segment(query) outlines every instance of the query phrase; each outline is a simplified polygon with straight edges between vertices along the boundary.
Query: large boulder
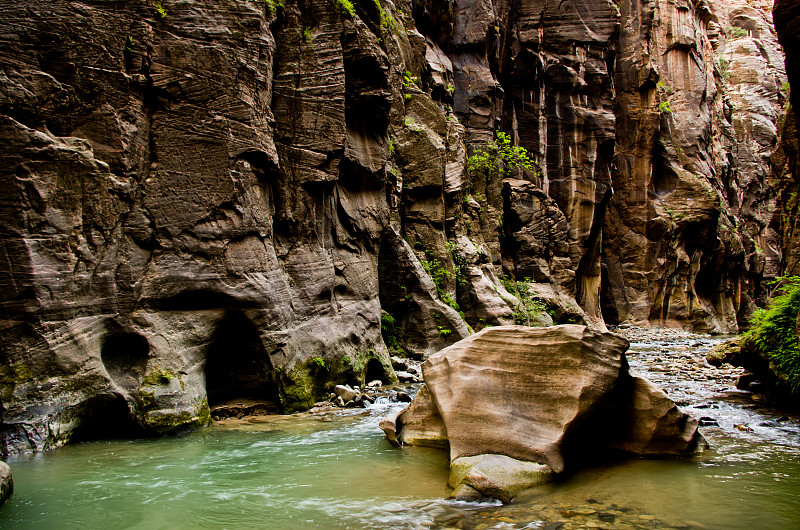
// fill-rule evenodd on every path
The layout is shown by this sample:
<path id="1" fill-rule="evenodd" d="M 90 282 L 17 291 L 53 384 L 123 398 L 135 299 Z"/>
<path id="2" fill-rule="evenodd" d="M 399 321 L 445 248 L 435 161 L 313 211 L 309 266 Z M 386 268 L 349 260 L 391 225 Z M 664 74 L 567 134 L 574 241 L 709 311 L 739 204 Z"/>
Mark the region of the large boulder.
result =
<path id="1" fill-rule="evenodd" d="M 557 473 L 565 469 L 561 448 L 565 435 L 582 421 L 601 397 L 613 388 L 622 367 L 622 360 L 628 344 L 625 339 L 610 333 L 599 333 L 579 324 L 543 328 L 508 326 L 488 328 L 437 353 L 423 364 L 423 374 L 446 427 L 449 440 L 451 461 L 459 457 L 493 453 L 504 454 L 513 458 L 547 464 Z"/>
<path id="2" fill-rule="evenodd" d="M 0 461 L 0 506 L 13 494 L 13 480 L 10 467 L 4 462 Z"/>
<path id="3" fill-rule="evenodd" d="M 625 352 L 629 343 L 618 335 L 578 325 L 563 325 L 543 328 L 516 326 L 489 327 L 431 356 L 422 366 L 426 384 L 409 406 L 380 423 L 390 441 L 396 445 L 450 446 L 452 496 L 461 500 L 491 496 L 508 503 L 521 490 L 546 481 L 550 477 L 587 459 L 618 452 L 642 456 L 689 455 L 706 446 L 695 419 L 682 412 L 664 392 L 641 376 L 629 372 Z"/>

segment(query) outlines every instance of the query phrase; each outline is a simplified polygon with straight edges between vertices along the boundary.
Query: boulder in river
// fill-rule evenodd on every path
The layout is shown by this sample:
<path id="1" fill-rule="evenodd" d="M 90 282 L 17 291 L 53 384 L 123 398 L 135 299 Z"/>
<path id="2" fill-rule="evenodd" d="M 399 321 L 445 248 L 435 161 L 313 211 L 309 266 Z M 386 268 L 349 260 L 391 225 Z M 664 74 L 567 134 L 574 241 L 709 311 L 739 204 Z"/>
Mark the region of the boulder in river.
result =
<path id="1" fill-rule="evenodd" d="M 449 445 L 451 463 L 479 455 L 503 455 L 519 461 L 544 465 L 558 474 L 586 457 L 593 458 L 610 451 L 641 455 L 691 455 L 706 444 L 697 430 L 697 421 L 677 409 L 676 404 L 651 382 L 629 372 L 626 356 L 627 340 L 615 334 L 595 331 L 582 325 L 563 325 L 544 328 L 509 326 L 487 328 L 431 356 L 422 366 L 426 385 L 407 408 L 383 421 L 381 425 L 390 441 L 398 445 Z M 454 480 L 456 486 L 462 483 L 506 502 L 517 493 L 489 493 L 459 480 Z"/>
<path id="2" fill-rule="evenodd" d="M 457 458 L 451 462 L 449 484 L 454 490 L 450 497 L 459 500 L 479 500 L 475 497 L 489 497 L 496 498 L 505 503 L 510 502 L 518 494 L 526 489 L 549 482 L 552 478 L 553 472 L 549 466 L 535 463 L 517 460 L 504 455 L 494 454 L 484 454 L 476 456 Z"/>
<path id="3" fill-rule="evenodd" d="M 13 479 L 10 467 L 4 462 L 0 461 L 0 506 L 13 494 Z"/>

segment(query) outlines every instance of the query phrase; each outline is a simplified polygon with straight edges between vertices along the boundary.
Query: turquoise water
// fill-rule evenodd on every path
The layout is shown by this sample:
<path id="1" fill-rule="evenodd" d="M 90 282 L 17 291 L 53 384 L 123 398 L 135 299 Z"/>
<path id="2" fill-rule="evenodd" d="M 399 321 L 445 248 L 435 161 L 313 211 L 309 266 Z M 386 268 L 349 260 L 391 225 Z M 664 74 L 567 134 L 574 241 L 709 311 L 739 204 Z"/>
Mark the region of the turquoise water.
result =
<path id="1" fill-rule="evenodd" d="M 680 387 L 695 415 L 708 414 L 720 425 L 702 428 L 713 449 L 695 460 L 632 460 L 582 471 L 565 481 L 528 492 L 508 506 L 447 502 L 447 454 L 424 448 L 392 449 L 376 424 L 393 406 L 274 418 L 269 421 L 218 426 L 182 436 L 149 440 L 89 442 L 47 453 L 8 460 L 14 472 L 15 494 L 0 510 L 0 528 L 48 528 L 115 529 L 250 528 L 410 529 L 419 528 L 586 528 L 800 528 L 800 432 L 796 421 L 735 401 L 716 400 L 700 383 L 675 380 L 664 380 L 670 392 Z M 667 355 L 662 346 L 654 354 Z M 735 425 L 750 425 L 744 432 Z"/>

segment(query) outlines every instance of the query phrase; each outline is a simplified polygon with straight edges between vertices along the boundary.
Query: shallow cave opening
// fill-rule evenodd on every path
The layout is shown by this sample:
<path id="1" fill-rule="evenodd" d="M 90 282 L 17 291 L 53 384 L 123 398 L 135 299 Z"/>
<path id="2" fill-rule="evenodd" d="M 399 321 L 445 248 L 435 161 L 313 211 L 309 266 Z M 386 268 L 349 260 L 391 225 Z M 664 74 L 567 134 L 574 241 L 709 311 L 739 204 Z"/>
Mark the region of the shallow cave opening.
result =
<path id="1" fill-rule="evenodd" d="M 100 354 L 102 362 L 112 380 L 122 387 L 128 390 L 138 388 L 145 371 L 150 351 L 150 345 L 146 338 L 136 333 L 128 332 L 117 332 L 110 334 L 104 339 Z"/>
<path id="2" fill-rule="evenodd" d="M 389 383 L 390 380 L 383 365 L 378 359 L 372 358 L 367 362 L 365 370 L 365 384 L 379 379 L 382 383 Z"/>
<path id="3" fill-rule="evenodd" d="M 82 404 L 79 411 L 76 415 L 78 420 L 77 427 L 71 432 L 70 443 L 103 440 L 140 438 L 144 433 L 144 431 L 132 413 L 124 397 L 119 394 L 102 394 L 93 397 Z"/>
<path id="4" fill-rule="evenodd" d="M 245 314 L 238 310 L 229 310 L 218 323 L 208 348 L 205 368 L 206 388 L 209 406 L 213 408 L 237 400 L 251 400 L 260 402 L 270 410 L 280 411 L 279 395 L 269 355 L 264 346 L 257 328 Z"/>

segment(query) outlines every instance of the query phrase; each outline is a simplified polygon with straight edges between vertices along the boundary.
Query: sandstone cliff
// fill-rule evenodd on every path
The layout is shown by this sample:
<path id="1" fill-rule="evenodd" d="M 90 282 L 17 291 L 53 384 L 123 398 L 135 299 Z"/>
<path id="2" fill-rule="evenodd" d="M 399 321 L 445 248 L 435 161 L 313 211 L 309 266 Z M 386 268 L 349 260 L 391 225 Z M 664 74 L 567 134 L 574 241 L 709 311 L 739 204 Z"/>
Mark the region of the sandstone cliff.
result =
<path id="1" fill-rule="evenodd" d="M 393 378 L 386 345 L 423 357 L 488 324 L 512 324 L 523 297 L 541 298 L 557 321 L 649 323 L 727 332 L 736 330 L 778 262 L 766 162 L 775 140 L 784 71 L 766 6 L 743 2 L 568 2 L 484 0 L 326 0 L 0 1 L 0 124 L 2 264 L 0 268 L 0 384 L 2 453 L 44 449 L 106 429 L 122 434 L 173 431 L 206 424 L 210 403 L 245 394 L 272 401 L 283 411 L 307 407 L 333 383 Z M 491 141 L 499 129 L 531 153 L 540 170 L 467 171 L 467 157 Z M 525 283 L 512 294 L 500 280 L 504 274 Z"/>

